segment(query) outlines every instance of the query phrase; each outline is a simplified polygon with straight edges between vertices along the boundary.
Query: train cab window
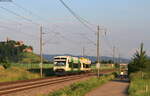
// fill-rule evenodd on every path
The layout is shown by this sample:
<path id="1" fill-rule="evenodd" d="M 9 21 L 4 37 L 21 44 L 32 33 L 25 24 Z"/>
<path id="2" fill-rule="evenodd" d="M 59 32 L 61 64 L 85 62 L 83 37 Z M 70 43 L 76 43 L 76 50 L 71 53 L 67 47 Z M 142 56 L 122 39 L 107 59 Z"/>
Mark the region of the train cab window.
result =
<path id="1" fill-rule="evenodd" d="M 86 65 L 86 68 L 90 68 L 90 65 Z"/>
<path id="2" fill-rule="evenodd" d="M 86 68 L 86 64 L 83 64 L 83 68 Z"/>
<path id="3" fill-rule="evenodd" d="M 88 64 L 83 64 L 83 68 L 90 68 L 90 65 Z"/>
<path id="4" fill-rule="evenodd" d="M 64 61 L 57 61 L 55 65 L 56 66 L 65 66 L 66 64 L 66 62 Z"/>

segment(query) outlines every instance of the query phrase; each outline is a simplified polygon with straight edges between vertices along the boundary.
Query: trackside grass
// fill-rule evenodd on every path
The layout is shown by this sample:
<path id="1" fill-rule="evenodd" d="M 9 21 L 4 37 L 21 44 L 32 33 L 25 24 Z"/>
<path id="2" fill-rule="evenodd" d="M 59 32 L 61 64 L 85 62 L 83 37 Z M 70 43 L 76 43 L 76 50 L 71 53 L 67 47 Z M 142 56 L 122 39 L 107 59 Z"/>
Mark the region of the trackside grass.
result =
<path id="1" fill-rule="evenodd" d="M 144 73 L 139 72 L 135 73 L 132 73 L 130 76 L 130 78 L 131 82 L 129 88 L 129 96 L 150 96 L 150 73 Z"/>
<path id="2" fill-rule="evenodd" d="M 40 75 L 36 74 L 26 71 L 26 69 L 18 67 L 13 67 L 6 69 L 2 69 L 1 67 L 0 72 L 0 82 L 2 82 L 15 81 L 20 80 L 25 80 L 29 79 L 40 78 Z"/>
<path id="3" fill-rule="evenodd" d="M 12 66 L 17 67 L 22 67 L 27 69 L 31 69 L 40 68 L 40 67 L 38 63 L 31 64 L 31 63 L 26 64 L 18 63 L 13 63 Z M 41 67 L 46 68 L 53 68 L 53 64 L 43 64 L 43 66 Z"/>
<path id="4" fill-rule="evenodd" d="M 73 84 L 68 87 L 63 88 L 65 89 L 61 89 L 59 90 L 54 92 L 47 95 L 45 96 L 83 96 L 88 92 L 97 87 L 105 83 L 110 80 L 114 79 L 114 75 L 110 75 L 106 76 L 103 76 L 99 78 L 95 77 L 93 77 L 85 81 L 83 81 L 76 83 Z"/>

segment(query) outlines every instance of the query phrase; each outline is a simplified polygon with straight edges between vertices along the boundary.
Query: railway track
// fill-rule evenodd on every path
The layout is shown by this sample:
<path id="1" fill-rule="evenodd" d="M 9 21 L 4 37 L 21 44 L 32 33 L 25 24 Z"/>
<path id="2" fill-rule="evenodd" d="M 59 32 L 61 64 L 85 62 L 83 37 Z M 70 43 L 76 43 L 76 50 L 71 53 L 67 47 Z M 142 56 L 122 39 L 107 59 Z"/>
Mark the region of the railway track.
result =
<path id="1" fill-rule="evenodd" d="M 91 74 L 74 75 L 62 77 L 56 77 L 41 79 L 35 79 L 35 81 L 33 80 L 27 80 L 23 82 L 24 81 L 19 82 L 5 83 L 1 83 L 0 86 L 0 96 L 2 95 L 11 93 L 20 91 L 28 89 L 35 88 L 48 85 L 52 85 L 68 81 L 79 79 L 85 77 L 95 75 L 93 74 L 89 73 Z"/>
<path id="2" fill-rule="evenodd" d="M 11 82 L 0 83 L 0 96 L 3 95 L 13 93 L 20 91 L 21 91 L 25 90 L 39 87 L 49 85 L 59 84 L 60 83 L 69 81 L 74 80 L 75 80 L 89 76 L 93 76 L 97 74 L 93 73 L 85 73 L 87 74 L 74 75 L 68 76 L 58 77 L 54 76 L 56 77 L 43 78 L 39 79 L 25 80 L 21 81 Z M 106 74 L 114 71 L 112 70 L 106 70 L 99 73 L 102 74 Z"/>

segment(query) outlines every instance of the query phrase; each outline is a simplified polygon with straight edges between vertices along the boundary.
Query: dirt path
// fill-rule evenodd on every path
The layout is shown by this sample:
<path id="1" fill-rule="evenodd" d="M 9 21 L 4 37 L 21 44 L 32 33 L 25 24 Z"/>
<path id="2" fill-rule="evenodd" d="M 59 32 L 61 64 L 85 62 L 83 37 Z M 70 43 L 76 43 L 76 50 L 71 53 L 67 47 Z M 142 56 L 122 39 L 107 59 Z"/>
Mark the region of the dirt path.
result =
<path id="1" fill-rule="evenodd" d="M 111 81 L 105 84 L 98 88 L 97 88 L 94 90 L 86 94 L 85 96 L 128 96 L 127 91 L 129 83 L 128 81 L 124 81 L 114 80 L 115 81 Z"/>

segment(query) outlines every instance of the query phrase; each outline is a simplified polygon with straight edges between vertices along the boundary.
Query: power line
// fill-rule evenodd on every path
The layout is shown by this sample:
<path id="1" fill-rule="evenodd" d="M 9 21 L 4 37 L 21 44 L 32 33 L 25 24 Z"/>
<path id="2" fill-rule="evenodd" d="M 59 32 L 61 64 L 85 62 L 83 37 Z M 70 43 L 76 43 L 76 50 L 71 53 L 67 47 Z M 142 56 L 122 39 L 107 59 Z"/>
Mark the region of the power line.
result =
<path id="1" fill-rule="evenodd" d="M 2 25 L 0 25 L 0 28 L 5 28 L 3 29 L 12 30 L 10 31 L 14 30 L 14 32 L 19 33 L 15 31 L 18 31 L 14 28 L 12 28 Z M 29 36 L 33 38 L 34 36 L 37 40 L 37 37 L 33 35 L 22 32 L 20 32 L 27 36 Z"/>
<path id="2" fill-rule="evenodd" d="M 86 24 L 87 22 L 89 25 L 93 25 L 89 22 L 86 20 L 80 17 L 80 16 L 76 15 L 76 13 L 71 10 L 71 8 L 68 7 L 62 0 L 61 1 L 63 4 L 73 14 L 74 17 L 76 17 L 76 19 L 78 19 L 81 23 L 84 24 L 84 26 L 86 26 L 88 28 L 93 31 L 88 25 Z M 35 14 L 29 10 L 14 2 L 12 2 L 16 6 L 19 8 L 23 9 L 24 11 L 27 11 L 28 13 L 32 15 L 36 15 L 39 18 L 41 19 L 41 17 Z M 23 17 L 23 19 L 25 19 L 33 23 L 33 21 L 31 19 L 26 18 L 18 14 L 15 14 L 16 15 L 20 17 L 20 16 Z M 89 41 L 95 45 L 97 45 L 91 40 L 85 36 L 83 37 L 87 38 L 89 42 Z M 84 22 L 86 22 L 85 24 Z M 13 14 L 14 14 L 14 11 Z M 83 22 L 83 21 L 85 21 Z M 5 9 L 6 9 L 6 8 Z M 8 10 L 7 10 L 8 11 Z M 10 10 L 9 10 L 10 11 Z M 12 13 L 12 12 L 11 12 Z"/>
<path id="3" fill-rule="evenodd" d="M 63 0 L 59 0 L 68 10 L 75 18 L 87 28 L 93 31 L 93 29 L 90 29 L 92 28 L 88 26 L 90 25 L 94 25 L 92 24 L 88 21 L 82 18 L 75 13 Z M 86 39 L 87 39 L 92 43 L 95 45 L 96 45 L 95 42 L 94 42 L 91 40 L 84 35 L 84 37 L 86 37 Z M 106 39 L 110 48 L 111 44 L 107 38 Z M 85 24 L 85 22 L 86 22 L 86 23 Z M 88 24 L 88 25 L 87 26 L 87 24 Z M 94 32 L 95 32 L 95 31 L 94 30 Z"/>
<path id="4" fill-rule="evenodd" d="M 22 6 L 17 3 L 13 2 L 11 2 L 12 4 L 21 9 L 27 12 L 31 15 L 39 18 L 40 19 L 41 19 L 47 22 L 47 20 L 36 14 L 30 10 Z"/>
<path id="5" fill-rule="evenodd" d="M 96 46 L 96 43 L 90 39 L 85 35 L 80 35 L 82 36 L 88 40 L 89 42 L 95 46 Z M 58 28 L 62 28 L 60 29 L 65 30 L 63 28 L 57 25 L 56 27 Z"/>
<path id="6" fill-rule="evenodd" d="M 27 21 L 32 23 L 33 24 L 39 25 L 39 24 L 34 22 L 30 19 L 20 15 L 20 14 L 17 13 L 4 7 L 0 7 L 2 9 L 10 13 L 23 19 Z"/>
<path id="7" fill-rule="evenodd" d="M 92 24 L 90 23 L 86 20 L 77 15 L 63 0 L 59 0 L 70 13 L 82 24 L 87 28 L 92 31 L 95 32 L 91 27 L 88 26 Z M 86 22 L 86 23 L 85 24 L 85 22 Z"/>

